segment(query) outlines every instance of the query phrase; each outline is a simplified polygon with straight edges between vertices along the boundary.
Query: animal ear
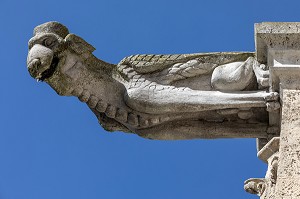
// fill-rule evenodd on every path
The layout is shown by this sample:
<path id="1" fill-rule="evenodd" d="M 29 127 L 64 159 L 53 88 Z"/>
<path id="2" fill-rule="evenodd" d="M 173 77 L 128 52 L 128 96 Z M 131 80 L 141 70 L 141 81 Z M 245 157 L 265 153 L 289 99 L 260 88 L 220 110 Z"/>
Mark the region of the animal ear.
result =
<path id="1" fill-rule="evenodd" d="M 81 54 L 88 53 L 92 53 L 95 49 L 94 47 L 85 41 L 85 40 L 78 36 L 74 34 L 68 34 L 65 39 L 67 43 L 76 53 Z"/>

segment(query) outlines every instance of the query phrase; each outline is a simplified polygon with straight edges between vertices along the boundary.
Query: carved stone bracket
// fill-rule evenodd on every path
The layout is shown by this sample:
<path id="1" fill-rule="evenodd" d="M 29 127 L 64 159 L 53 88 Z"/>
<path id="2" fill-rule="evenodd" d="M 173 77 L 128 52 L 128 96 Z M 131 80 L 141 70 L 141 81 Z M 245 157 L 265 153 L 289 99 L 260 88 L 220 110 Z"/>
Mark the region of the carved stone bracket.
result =
<path id="1" fill-rule="evenodd" d="M 257 194 L 262 199 L 269 199 L 273 197 L 275 193 L 275 189 L 277 180 L 277 171 L 278 167 L 279 151 L 279 146 L 280 138 L 278 137 L 274 137 L 258 152 L 258 156 L 260 159 L 268 164 L 268 169 L 266 173 L 265 178 L 251 178 L 245 181 L 244 186 L 245 191 L 246 191 L 252 194 Z"/>
<path id="2" fill-rule="evenodd" d="M 250 192 L 259 194 L 264 199 L 279 198 L 300 198 L 300 155 L 299 157 L 300 145 L 299 123 L 300 117 L 300 35 L 300 23 L 262 23 L 256 25 L 256 53 L 258 61 L 267 65 L 270 72 L 270 91 L 279 93 L 279 100 L 281 107 L 277 110 L 278 104 L 269 103 L 267 107 L 272 110 L 269 113 L 270 137 L 272 132 L 277 131 L 274 127 L 280 130 L 280 141 L 279 152 L 276 152 L 278 147 L 274 150 L 275 141 L 271 140 L 268 144 L 263 147 L 266 139 L 259 139 L 259 145 L 258 149 L 262 148 L 258 154 L 261 159 L 268 162 L 268 171 L 265 179 L 249 179 L 245 184 L 245 189 Z"/>

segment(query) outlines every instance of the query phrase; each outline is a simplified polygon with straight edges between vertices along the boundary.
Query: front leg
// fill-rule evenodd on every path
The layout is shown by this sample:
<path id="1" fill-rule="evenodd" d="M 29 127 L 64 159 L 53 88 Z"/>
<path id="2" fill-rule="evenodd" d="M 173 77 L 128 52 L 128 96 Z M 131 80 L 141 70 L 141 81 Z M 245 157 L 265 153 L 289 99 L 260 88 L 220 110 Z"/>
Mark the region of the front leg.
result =
<path id="1" fill-rule="evenodd" d="M 255 61 L 254 65 L 253 63 L 253 68 L 256 78 L 258 85 L 258 89 L 264 89 L 269 87 L 269 72 L 268 67 L 264 64 L 260 64 L 259 62 Z"/>
<path id="2" fill-rule="evenodd" d="M 125 102 L 128 106 L 137 111 L 152 114 L 177 113 L 198 112 L 210 110 L 214 110 L 234 108 L 243 109 L 241 108 L 262 107 L 266 107 L 266 103 L 265 99 L 272 94 L 264 91 L 234 91 L 230 92 L 212 91 L 200 91 L 182 87 L 166 86 L 152 83 L 147 86 L 142 88 L 128 89 L 125 95 Z"/>

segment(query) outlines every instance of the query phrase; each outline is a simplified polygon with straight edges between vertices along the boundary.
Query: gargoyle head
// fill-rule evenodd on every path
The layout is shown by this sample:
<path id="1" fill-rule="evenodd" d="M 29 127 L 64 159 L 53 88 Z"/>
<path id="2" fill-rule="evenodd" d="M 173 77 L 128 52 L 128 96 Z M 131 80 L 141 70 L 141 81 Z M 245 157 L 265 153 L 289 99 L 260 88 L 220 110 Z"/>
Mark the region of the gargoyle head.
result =
<path id="1" fill-rule="evenodd" d="M 251 194 L 257 194 L 258 196 L 262 196 L 264 193 L 266 189 L 266 180 L 262 178 L 251 178 L 247 180 L 244 183 L 244 190 L 247 192 Z"/>
<path id="2" fill-rule="evenodd" d="M 69 33 L 68 29 L 60 23 L 54 22 L 50 22 L 37 26 L 34 30 L 34 36 L 30 39 L 28 44 L 29 46 L 29 51 L 27 61 L 28 68 L 29 72 L 33 78 L 37 79 L 42 81 L 52 76 L 58 64 L 59 60 L 59 56 L 60 52 L 64 50 L 66 45 L 65 38 Z"/>
<path id="3" fill-rule="evenodd" d="M 58 94 L 63 95 L 70 95 L 74 82 L 71 77 L 67 75 L 66 71 L 73 67 L 78 61 L 78 59 L 89 56 L 95 50 L 92 46 L 79 37 L 73 34 L 69 34 L 68 29 L 63 25 L 57 22 L 48 22 L 38 26 L 34 29 L 34 33 L 33 37 L 29 41 L 29 51 L 27 59 L 27 64 L 28 70 L 31 76 L 39 81 L 44 81 L 48 83 Z"/>

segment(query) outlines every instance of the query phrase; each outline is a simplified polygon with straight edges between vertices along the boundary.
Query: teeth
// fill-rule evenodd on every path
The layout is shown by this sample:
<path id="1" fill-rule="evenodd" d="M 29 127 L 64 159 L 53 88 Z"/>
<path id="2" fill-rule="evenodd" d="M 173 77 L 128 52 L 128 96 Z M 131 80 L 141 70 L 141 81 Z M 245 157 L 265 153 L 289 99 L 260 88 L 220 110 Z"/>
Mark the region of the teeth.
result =
<path id="1" fill-rule="evenodd" d="M 123 109 L 117 109 L 116 115 L 116 119 L 117 119 L 122 122 L 127 122 L 127 111 Z"/>
<path id="2" fill-rule="evenodd" d="M 150 122 L 151 125 L 154 125 L 159 123 L 159 118 L 151 118 L 149 122 Z"/>
<path id="3" fill-rule="evenodd" d="M 40 65 L 41 64 L 39 59 L 35 59 L 29 63 L 28 66 L 31 67 L 36 67 Z"/>
<path id="4" fill-rule="evenodd" d="M 96 109 L 97 111 L 103 113 L 106 109 L 108 105 L 108 104 L 104 102 L 100 99 L 97 104 Z"/>
<path id="5" fill-rule="evenodd" d="M 137 115 L 133 113 L 129 113 L 128 116 L 128 123 L 133 126 L 138 126 L 138 116 Z"/>
<path id="6" fill-rule="evenodd" d="M 78 97 L 82 94 L 83 90 L 82 88 L 78 87 L 79 88 L 75 88 L 72 92 L 73 95 Z"/>
<path id="7" fill-rule="evenodd" d="M 38 79 L 42 78 L 42 74 L 40 73 L 35 77 Z"/>
<path id="8" fill-rule="evenodd" d="M 117 111 L 116 107 L 112 106 L 113 105 L 108 105 L 105 111 L 105 114 L 110 118 L 115 118 L 116 112 Z"/>
<path id="9" fill-rule="evenodd" d="M 161 122 L 165 122 L 170 120 L 170 117 L 168 116 L 163 116 L 159 118 L 160 123 Z"/>
<path id="10" fill-rule="evenodd" d="M 90 93 L 86 90 L 85 89 L 79 97 L 78 97 L 81 102 L 87 102 L 88 101 L 90 97 Z"/>
<path id="11" fill-rule="evenodd" d="M 141 127 L 145 127 L 149 126 L 149 120 L 147 120 L 142 117 L 139 118 L 139 123 Z"/>
<path id="12" fill-rule="evenodd" d="M 88 104 L 90 108 L 95 108 L 97 104 L 98 100 L 98 98 L 94 96 L 91 96 L 88 101 L 87 104 Z"/>

